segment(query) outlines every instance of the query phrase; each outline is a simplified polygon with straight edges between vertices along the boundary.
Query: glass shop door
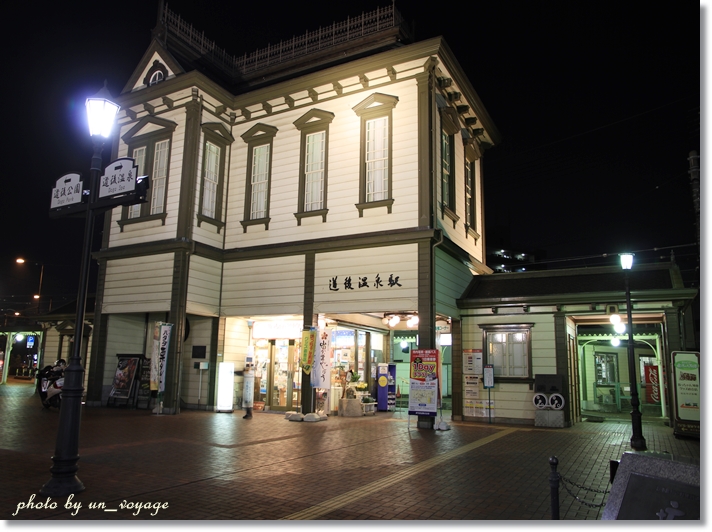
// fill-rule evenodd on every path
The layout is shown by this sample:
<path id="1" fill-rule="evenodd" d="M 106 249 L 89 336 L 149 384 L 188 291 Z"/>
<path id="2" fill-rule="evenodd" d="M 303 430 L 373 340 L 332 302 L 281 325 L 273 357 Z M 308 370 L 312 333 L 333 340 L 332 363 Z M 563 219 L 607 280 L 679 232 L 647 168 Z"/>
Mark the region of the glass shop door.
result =
<path id="1" fill-rule="evenodd" d="M 293 340 L 279 339 L 271 342 L 273 357 L 271 385 L 270 409 L 278 411 L 290 411 L 299 409 L 301 397 L 301 373 L 298 363 L 298 351 Z"/>

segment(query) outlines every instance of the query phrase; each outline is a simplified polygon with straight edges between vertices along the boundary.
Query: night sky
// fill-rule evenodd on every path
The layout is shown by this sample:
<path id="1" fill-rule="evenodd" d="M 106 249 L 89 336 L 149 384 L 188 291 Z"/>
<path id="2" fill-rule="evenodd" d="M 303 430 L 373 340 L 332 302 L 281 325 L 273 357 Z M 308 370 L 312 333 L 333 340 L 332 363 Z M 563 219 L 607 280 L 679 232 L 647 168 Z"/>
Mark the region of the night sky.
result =
<path id="1" fill-rule="evenodd" d="M 414 27 L 417 40 L 443 35 L 501 133 L 503 142 L 485 153 L 486 244 L 534 252 L 551 267 L 577 267 L 601 262 L 595 257 L 632 249 L 643 262 L 674 252 L 684 266 L 687 287 L 696 282 L 696 240 L 695 221 L 687 160 L 690 150 L 700 150 L 700 20 L 706 21 L 706 8 L 691 2 L 556 2 L 518 1 L 418 2 L 399 0 L 395 5 Z M 106 78 L 110 92 L 118 96 L 150 43 L 150 31 L 155 25 L 158 0 L 82 1 L 45 3 L 15 2 L 2 8 L 2 36 L 4 48 L 3 110 L 4 172 L 0 202 L 2 237 L 0 251 L 0 308 L 26 310 L 39 283 L 39 266 L 14 264 L 18 255 L 44 263 L 43 300 L 57 306 L 76 297 L 84 226 L 82 220 L 49 220 L 50 191 L 59 177 L 73 171 L 87 173 L 92 152 L 85 121 L 84 100 L 99 90 Z M 171 0 L 167 6 L 232 54 L 243 54 L 389 4 L 389 0 L 349 1 L 315 0 L 305 3 Z"/>

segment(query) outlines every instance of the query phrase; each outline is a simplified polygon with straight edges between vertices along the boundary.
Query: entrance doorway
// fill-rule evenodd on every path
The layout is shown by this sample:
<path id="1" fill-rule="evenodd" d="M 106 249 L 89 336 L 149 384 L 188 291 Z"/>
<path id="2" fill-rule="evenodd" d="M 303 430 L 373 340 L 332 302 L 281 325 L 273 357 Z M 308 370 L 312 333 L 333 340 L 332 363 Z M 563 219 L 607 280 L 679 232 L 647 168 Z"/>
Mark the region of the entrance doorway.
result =
<path id="1" fill-rule="evenodd" d="M 294 340 L 278 339 L 259 342 L 255 349 L 256 367 L 256 383 L 254 400 L 262 403 L 271 410 L 282 411 L 298 410 L 301 405 L 301 373 L 298 362 L 299 352 Z"/>

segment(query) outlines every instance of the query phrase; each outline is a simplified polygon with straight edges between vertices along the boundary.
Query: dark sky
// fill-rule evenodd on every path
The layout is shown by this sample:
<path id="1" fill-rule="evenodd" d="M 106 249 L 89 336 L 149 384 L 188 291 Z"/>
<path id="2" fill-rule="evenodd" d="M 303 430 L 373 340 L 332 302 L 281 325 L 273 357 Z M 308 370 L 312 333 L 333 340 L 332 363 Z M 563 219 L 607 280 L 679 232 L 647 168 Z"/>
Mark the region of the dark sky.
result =
<path id="1" fill-rule="evenodd" d="M 696 234 L 687 158 L 690 150 L 700 150 L 700 36 L 706 8 L 691 2 L 661 1 L 654 4 L 634 2 L 511 1 L 421 2 L 398 0 L 395 5 L 414 26 L 417 39 L 444 36 L 501 133 L 503 143 L 485 153 L 485 203 L 487 244 L 534 251 L 547 260 L 587 257 L 633 249 L 646 261 L 670 251 L 650 252 L 644 250 L 696 243 Z M 76 296 L 84 221 L 48 219 L 51 188 L 59 177 L 71 171 L 88 172 L 92 146 L 85 126 L 84 99 L 100 89 L 105 78 L 113 95 L 119 94 L 149 44 L 159 0 L 125 0 L 117 2 L 76 1 L 46 3 L 16 2 L 2 8 L 2 36 L 5 53 L 2 90 L 5 166 L 0 203 L 2 230 L 0 253 L 0 308 L 25 308 L 39 283 L 39 267 L 14 265 L 14 258 L 21 255 L 45 263 L 43 297 L 57 303 Z M 235 56 L 389 4 L 389 0 L 336 1 L 286 2 L 256 2 L 171 0 L 168 6 Z M 696 247 L 675 248 L 675 255 L 696 254 Z M 586 261 L 562 261 L 551 266 L 582 266 Z"/>

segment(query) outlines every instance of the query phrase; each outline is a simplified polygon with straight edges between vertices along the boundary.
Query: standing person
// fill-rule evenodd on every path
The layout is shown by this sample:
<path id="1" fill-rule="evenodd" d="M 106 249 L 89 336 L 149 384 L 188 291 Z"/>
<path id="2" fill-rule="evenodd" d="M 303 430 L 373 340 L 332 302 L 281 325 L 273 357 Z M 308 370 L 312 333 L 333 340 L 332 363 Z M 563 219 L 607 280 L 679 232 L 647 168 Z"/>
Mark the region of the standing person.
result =
<path id="1" fill-rule="evenodd" d="M 243 417 L 243 419 L 251 419 L 252 415 L 254 400 L 254 386 L 255 374 L 253 365 L 250 358 L 248 358 L 243 375 L 244 379 L 243 398 L 243 406 L 245 407 L 246 413 Z"/>

